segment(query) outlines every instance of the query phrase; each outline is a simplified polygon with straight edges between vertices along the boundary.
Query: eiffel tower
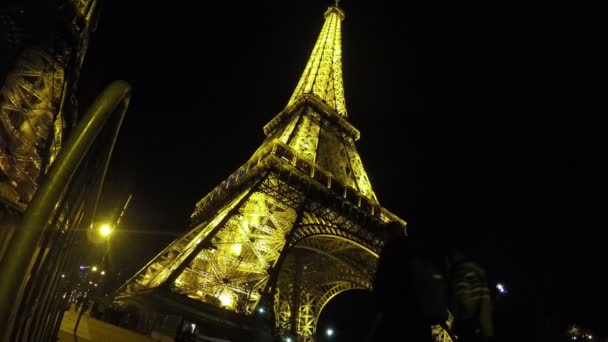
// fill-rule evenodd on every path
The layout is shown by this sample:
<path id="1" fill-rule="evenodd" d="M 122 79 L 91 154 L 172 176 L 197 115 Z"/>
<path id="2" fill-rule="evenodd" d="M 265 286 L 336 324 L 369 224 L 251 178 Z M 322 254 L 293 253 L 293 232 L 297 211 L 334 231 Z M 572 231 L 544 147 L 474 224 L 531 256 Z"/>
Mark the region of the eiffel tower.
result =
<path id="1" fill-rule="evenodd" d="M 192 228 L 166 248 L 121 288 L 115 300 L 119 303 L 135 303 L 157 311 L 161 302 L 176 312 L 183 310 L 185 316 L 218 320 L 229 312 L 235 321 L 264 315 L 281 335 L 304 341 L 313 340 L 319 314 L 330 300 L 339 293 L 353 289 L 370 289 L 378 255 L 382 242 L 377 228 L 381 222 L 397 221 L 405 226 L 405 222 L 379 204 L 355 145 L 361 134 L 348 120 L 342 77 L 341 25 L 345 13 L 336 5 L 328 8 L 322 29 L 302 75 L 285 108 L 264 126 L 265 140 L 249 160 L 197 203 L 191 216 Z"/>

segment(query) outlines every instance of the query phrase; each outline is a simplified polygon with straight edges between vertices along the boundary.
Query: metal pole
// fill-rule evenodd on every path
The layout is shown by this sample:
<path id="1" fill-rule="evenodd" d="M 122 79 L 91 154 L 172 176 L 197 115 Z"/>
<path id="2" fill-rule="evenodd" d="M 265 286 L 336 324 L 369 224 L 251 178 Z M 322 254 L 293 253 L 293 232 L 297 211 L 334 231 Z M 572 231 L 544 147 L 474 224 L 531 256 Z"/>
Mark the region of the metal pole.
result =
<path id="1" fill-rule="evenodd" d="M 132 199 L 132 194 L 129 194 L 129 195 L 118 217 L 114 225 L 114 229 L 116 229 L 120 223 L 120 222 L 126 211 Z"/>
<path id="2" fill-rule="evenodd" d="M 63 253 L 58 256 L 52 269 L 48 271 L 50 278 L 46 279 L 45 283 L 49 287 L 46 292 L 48 292 L 41 297 L 44 299 L 44 306 L 38 311 L 38 316 L 33 318 L 37 324 L 35 332 L 32 336 L 36 336 L 41 333 L 44 333 L 47 325 L 49 313 L 56 309 L 54 306 L 57 299 L 57 288 L 64 278 L 61 278 L 61 270 L 64 269 L 64 265 L 70 249 L 70 246 L 73 241 L 76 234 L 74 234 L 75 228 L 77 228 L 84 215 L 84 202 L 76 208 L 77 212 L 70 215 L 69 221 L 75 223 L 64 242 L 58 246 L 54 246 L 55 249 L 61 249 Z M 32 338 L 32 342 L 40 340 Z"/>
<path id="3" fill-rule="evenodd" d="M 32 283 L 27 287 L 31 288 L 30 294 L 25 294 L 21 307 L 31 305 L 32 301 L 37 302 L 37 307 L 31 314 L 25 317 L 19 314 L 20 320 L 26 320 L 26 326 L 22 325 L 18 328 L 28 330 L 22 332 L 23 336 L 22 340 L 31 341 L 36 334 L 41 328 L 46 310 L 48 298 L 54 296 L 54 289 L 53 282 L 57 275 L 55 269 L 59 266 L 60 260 L 60 255 L 66 250 L 63 248 L 58 248 L 54 245 L 61 243 L 63 245 L 66 241 L 59 241 L 58 232 L 50 232 L 54 235 L 52 238 L 53 242 L 47 245 L 51 250 L 39 273 L 35 279 L 36 283 Z M 67 216 L 58 226 L 65 226 L 65 221 L 71 222 L 82 210 L 82 206 L 74 206 L 69 212 Z M 74 196 L 78 199 L 84 197 L 85 189 L 81 187 L 78 194 Z M 33 327 L 27 329 L 27 325 L 34 323 Z M 15 324 L 20 324 L 18 320 Z M 69 237 L 64 238 L 69 240 Z"/>
<path id="4" fill-rule="evenodd" d="M 0 285 L 0 326 L 6 329 L 4 339 L 8 341 L 12 329 L 16 311 L 20 305 L 24 284 L 30 274 L 30 264 L 40 240 L 45 231 L 50 217 L 57 202 L 92 144 L 110 116 L 120 107 L 120 117 L 124 116 L 129 101 L 130 85 L 123 81 L 115 81 L 108 86 L 96 100 L 76 127 L 66 144 L 51 167 L 45 180 L 40 187 L 24 214 L 22 222 L 0 262 L 0 273 L 4 275 Z"/>
<path id="5" fill-rule="evenodd" d="M 83 300 L 84 302 L 80 307 L 80 311 L 76 322 L 74 328 L 73 332 L 75 337 L 77 337 L 77 332 L 81 318 L 86 310 L 88 310 L 88 306 L 87 304 L 89 300 L 88 294 L 90 290 L 86 292 L 88 293 L 87 294 Z"/>
<path id="6" fill-rule="evenodd" d="M 110 251 L 110 242 L 113 232 L 106 240 L 104 243 L 104 247 L 105 249 L 102 256 L 101 265 L 104 265 L 104 267 L 112 267 L 112 263 Z M 132 199 L 132 194 L 129 195 L 122 208 L 120 212 L 115 217 L 114 221 L 112 225 L 112 231 L 117 229 Z"/>

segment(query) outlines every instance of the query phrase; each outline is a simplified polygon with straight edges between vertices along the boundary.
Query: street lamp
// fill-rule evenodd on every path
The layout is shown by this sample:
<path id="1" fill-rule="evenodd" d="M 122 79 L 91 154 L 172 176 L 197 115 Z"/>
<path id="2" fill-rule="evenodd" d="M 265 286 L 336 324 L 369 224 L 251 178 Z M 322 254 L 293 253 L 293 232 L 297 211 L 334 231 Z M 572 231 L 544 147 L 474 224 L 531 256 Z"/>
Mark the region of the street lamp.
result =
<path id="1" fill-rule="evenodd" d="M 97 266 L 94 266 L 90 269 L 94 272 L 96 272 L 98 270 Z"/>
<path id="2" fill-rule="evenodd" d="M 100 227 L 100 231 L 101 236 L 106 237 L 110 235 L 112 231 L 112 230 L 110 226 L 111 225 L 105 224 Z"/>
<path id="3" fill-rule="evenodd" d="M 327 328 L 326 333 L 327 336 L 329 337 L 333 336 L 334 332 L 335 331 L 331 328 Z"/>
<path id="4" fill-rule="evenodd" d="M 102 270 L 100 273 L 101 275 L 105 275 L 105 271 Z"/>

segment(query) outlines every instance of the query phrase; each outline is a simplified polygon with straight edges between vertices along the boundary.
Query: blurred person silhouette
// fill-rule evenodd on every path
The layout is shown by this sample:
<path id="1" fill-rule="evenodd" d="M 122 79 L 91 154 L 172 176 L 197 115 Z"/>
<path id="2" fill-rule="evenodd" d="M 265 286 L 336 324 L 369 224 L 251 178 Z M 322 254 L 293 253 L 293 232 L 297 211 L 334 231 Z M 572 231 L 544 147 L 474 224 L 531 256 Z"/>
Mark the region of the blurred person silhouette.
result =
<path id="1" fill-rule="evenodd" d="M 421 226 L 409 227 L 406 236 L 404 226 L 396 222 L 381 225 L 380 229 L 384 236 L 384 245 L 379 257 L 373 287 L 377 309 L 377 318 L 371 336 L 371 341 L 390 341 L 395 340 L 432 342 L 431 326 L 444 323 L 448 318 L 447 285 L 442 264 L 442 257 L 433 246 L 429 235 L 421 233 Z"/>
<path id="2" fill-rule="evenodd" d="M 460 341 L 466 342 L 489 341 L 493 340 L 494 336 L 494 331 L 490 293 L 488 284 L 486 271 L 476 263 L 469 258 L 461 251 L 457 249 L 453 249 L 450 253 L 449 259 L 450 265 L 450 300 L 454 318 L 453 331 Z"/>

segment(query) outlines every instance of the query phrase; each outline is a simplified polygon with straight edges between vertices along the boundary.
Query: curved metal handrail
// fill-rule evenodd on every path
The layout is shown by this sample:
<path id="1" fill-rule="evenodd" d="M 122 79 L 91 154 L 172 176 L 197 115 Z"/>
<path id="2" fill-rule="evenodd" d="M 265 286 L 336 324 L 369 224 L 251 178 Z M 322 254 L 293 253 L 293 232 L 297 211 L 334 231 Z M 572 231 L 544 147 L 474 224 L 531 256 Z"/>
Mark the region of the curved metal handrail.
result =
<path id="1" fill-rule="evenodd" d="M 55 161 L 25 212 L 23 218 L 0 263 L 0 272 L 3 278 L 0 284 L 0 325 L 4 331 L 3 340 L 8 341 L 13 330 L 18 309 L 22 303 L 25 290 L 28 280 L 32 275 L 32 261 L 36 258 L 37 248 L 43 236 L 49 228 L 49 223 L 55 214 L 56 207 L 70 186 L 72 179 L 77 172 L 83 160 L 111 117 L 116 116 L 116 123 L 111 132 L 110 143 L 106 148 L 107 154 L 100 171 L 100 182 L 103 182 L 111 154 L 123 119 L 129 104 L 131 91 L 131 86 L 123 81 L 114 81 L 104 89 L 91 106 L 75 128 Z M 96 190 L 93 199 L 93 205 L 89 207 L 94 212 L 101 188 Z"/>

